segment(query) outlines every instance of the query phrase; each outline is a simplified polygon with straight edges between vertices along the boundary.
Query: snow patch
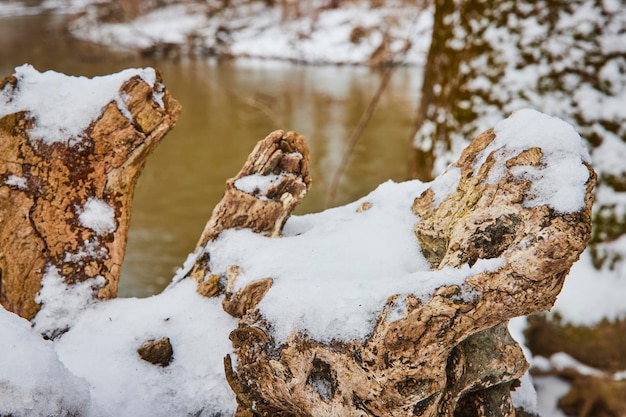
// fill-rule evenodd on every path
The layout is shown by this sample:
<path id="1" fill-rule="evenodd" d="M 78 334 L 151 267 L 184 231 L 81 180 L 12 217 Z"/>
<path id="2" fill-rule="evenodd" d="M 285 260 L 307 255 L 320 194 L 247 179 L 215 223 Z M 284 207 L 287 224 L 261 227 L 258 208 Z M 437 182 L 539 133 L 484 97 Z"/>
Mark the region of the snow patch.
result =
<path id="1" fill-rule="evenodd" d="M 60 274 L 58 269 L 53 266 L 48 266 L 41 280 L 42 288 L 34 300 L 43 306 L 33 320 L 35 330 L 42 334 L 51 334 L 58 330 L 68 329 L 77 318 L 80 312 L 94 301 L 94 293 L 107 282 L 100 276 L 70 285 L 66 284 L 65 280 Z"/>
<path id="2" fill-rule="evenodd" d="M 561 378 L 553 376 L 535 377 L 534 382 L 538 395 L 538 403 L 539 415 L 549 417 L 568 417 L 558 408 L 558 400 L 564 396 L 569 392 L 571 384 Z"/>
<path id="3" fill-rule="evenodd" d="M 450 166 L 438 177 L 430 184 L 434 193 L 433 204 L 434 208 L 436 208 L 451 194 L 455 192 L 461 177 L 461 171 L 459 167 Z"/>
<path id="4" fill-rule="evenodd" d="M 233 353 L 228 335 L 237 325 L 237 320 L 225 313 L 218 298 L 206 298 L 196 293 L 196 282 L 185 280 L 156 296 L 140 299 L 116 299 L 94 305 L 83 312 L 73 326 L 56 344 L 56 351 L 67 368 L 76 375 L 88 381 L 93 402 L 108 416 L 146 416 L 163 417 L 189 415 L 233 415 L 236 408 L 235 397 L 225 378 L 223 361 L 225 356 Z M 139 357 L 136 350 L 147 340 L 169 337 L 173 350 L 173 361 L 165 368 L 148 363 Z"/>
<path id="5" fill-rule="evenodd" d="M 6 185 L 13 186 L 17 188 L 22 190 L 26 189 L 27 183 L 27 182 L 26 178 L 15 176 L 17 175 L 10 175 L 5 182 Z"/>
<path id="6" fill-rule="evenodd" d="M 531 180 L 532 184 L 524 199 L 524 206 L 529 208 L 545 205 L 549 206 L 559 213 L 569 213 L 579 211 L 585 206 L 586 184 L 590 174 L 583 162 L 590 162 L 590 156 L 580 136 L 572 126 L 558 118 L 549 116 L 531 109 L 523 109 L 515 112 L 508 118 L 497 123 L 494 130 L 496 137 L 484 150 L 479 153 L 474 163 L 475 171 L 484 163 L 489 155 L 494 152 L 496 161 L 487 179 L 491 183 L 496 183 L 502 179 L 507 171 L 506 160 L 532 147 L 541 148 L 543 156 L 540 166 L 517 166 L 510 169 L 515 177 Z"/>
<path id="7" fill-rule="evenodd" d="M 91 405 L 89 391 L 86 381 L 70 373 L 59 360 L 55 352 L 53 343 L 43 340 L 32 328 L 28 321 L 5 310 L 0 304 L 0 328 L 2 332 L 0 339 L 0 413 L 17 417 L 45 417 L 55 415 L 86 415 Z"/>
<path id="8" fill-rule="evenodd" d="M 598 323 L 604 319 L 611 321 L 626 318 L 626 278 L 626 266 L 623 262 L 619 262 L 614 269 L 605 268 L 598 270 L 593 267 L 590 249 L 586 249 L 581 256 L 580 260 L 574 264 L 567 278 L 566 283 L 558 297 L 553 308 L 549 314 L 559 314 L 564 322 L 576 325 L 591 326 Z M 611 242 L 620 247 L 626 247 L 626 236 L 622 236 L 617 242 Z"/>
<path id="9" fill-rule="evenodd" d="M 189 254 L 181 267 L 177 269 L 170 285 L 171 287 L 186 277 L 187 275 L 192 269 L 196 262 L 203 253 L 200 249 L 198 252 L 191 253 Z"/>
<path id="10" fill-rule="evenodd" d="M 548 358 L 537 356 L 533 358 L 533 366 L 540 371 L 544 371 L 547 372 L 552 370 L 563 371 L 567 369 L 571 369 L 574 370 L 581 375 L 594 376 L 600 377 L 606 374 L 603 371 L 586 365 L 578 361 L 565 352 L 557 352 Z"/>
<path id="11" fill-rule="evenodd" d="M 535 389 L 531 375 L 527 372 L 520 380 L 521 385 L 511 392 L 511 398 L 515 407 L 520 408 L 532 415 L 545 415 L 539 413 L 537 393 Z"/>
<path id="12" fill-rule="evenodd" d="M 139 69 L 127 69 L 116 74 L 92 78 L 68 76 L 54 71 L 39 72 L 30 65 L 26 64 L 16 68 L 14 75 L 17 80 L 17 91 L 12 91 L 12 85 L 8 83 L 0 93 L 0 117 L 26 110 L 35 121 L 29 132 L 29 139 L 47 144 L 62 143 L 71 146 L 80 142 L 84 131 L 100 116 L 103 110 L 109 103 L 114 102 L 123 114 L 132 121 L 126 104 L 127 100 L 118 92 L 129 79 L 138 76 L 153 88 L 156 78 L 155 70 L 151 68 Z"/>
<path id="13" fill-rule="evenodd" d="M 90 238 L 89 240 L 84 240 L 82 245 L 77 248 L 76 252 L 66 252 L 64 258 L 64 262 L 78 263 L 79 265 L 83 265 L 86 259 L 93 259 L 104 258 L 108 257 L 108 252 L 107 248 L 103 246 L 94 238 Z"/>
<path id="14" fill-rule="evenodd" d="M 81 225 L 94 231 L 99 235 L 103 235 L 107 233 L 113 233 L 116 229 L 115 212 L 113 208 L 105 202 L 97 198 L 90 198 L 85 204 L 79 216 L 79 220 Z"/>
<path id="15" fill-rule="evenodd" d="M 406 315 L 407 311 L 406 299 L 407 295 L 398 295 L 393 301 L 386 316 L 386 321 L 391 322 L 396 321 L 402 319 Z"/>
<path id="16" fill-rule="evenodd" d="M 265 195 L 270 188 L 275 185 L 278 184 L 283 177 L 289 174 L 274 174 L 266 175 L 254 174 L 239 178 L 234 184 L 236 188 L 244 192 L 257 196 L 262 200 L 268 200 Z"/>

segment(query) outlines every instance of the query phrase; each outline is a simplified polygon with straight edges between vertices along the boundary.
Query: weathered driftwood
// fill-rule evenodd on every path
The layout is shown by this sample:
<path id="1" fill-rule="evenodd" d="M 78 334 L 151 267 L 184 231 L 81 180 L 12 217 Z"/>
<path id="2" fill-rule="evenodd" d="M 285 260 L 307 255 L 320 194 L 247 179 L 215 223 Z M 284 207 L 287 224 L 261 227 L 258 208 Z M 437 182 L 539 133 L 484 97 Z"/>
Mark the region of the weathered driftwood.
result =
<path id="1" fill-rule="evenodd" d="M 615 137 L 622 145 L 626 139 L 626 112 L 595 112 L 588 106 L 582 106 L 575 92 L 587 91 L 585 101 L 610 100 L 623 94 L 621 89 L 607 90 L 602 83 L 603 69 L 624 58 L 618 54 L 607 54 L 597 48 L 586 48 L 590 44 L 601 44 L 612 37 L 619 26 L 614 23 L 623 20 L 623 8 L 611 8 L 599 3 L 586 14 L 586 19 L 595 23 L 597 30 L 590 31 L 570 18 L 580 10 L 569 1 L 535 1 L 522 3 L 509 0 L 488 3 L 480 0 L 440 0 L 435 3 L 433 30 L 438 35 L 432 39 L 424 74 L 413 139 L 416 148 L 411 156 L 411 176 L 425 180 L 432 179 L 434 167 L 441 167 L 447 151 L 473 135 L 487 121 L 506 114 L 521 105 L 538 108 L 570 121 L 588 144 L 600 179 L 602 192 L 597 193 L 593 222 L 593 234 L 588 247 L 590 259 L 598 273 L 581 273 L 575 279 L 586 279 L 593 283 L 604 279 L 619 282 L 625 278 L 619 271 L 626 256 L 621 242 L 626 232 L 626 217 L 621 203 L 626 187 L 624 167 L 602 163 L 607 160 L 602 151 Z M 533 355 L 549 356 L 557 352 L 566 352 L 584 364 L 605 370 L 626 369 L 626 319 L 613 318 L 595 323 L 574 325 L 568 322 L 572 317 L 557 318 L 552 314 L 533 318 L 528 323 L 527 345 Z M 599 285 L 589 293 L 588 299 L 604 299 L 603 286 Z M 560 81 L 572 73 L 577 74 L 576 81 L 569 85 Z M 535 74 L 518 83 L 520 67 L 527 74 Z M 625 81 L 623 70 L 615 85 Z M 626 408 L 626 395 L 622 394 L 622 406 Z M 498 37 L 485 36 L 486 33 L 498 33 Z M 615 417 L 625 415 L 612 412 L 607 414 Z M 548 44 L 559 44 L 560 48 L 550 48 Z M 590 308 L 584 304 L 579 310 Z"/>
<path id="2" fill-rule="evenodd" d="M 238 360 L 235 371 L 229 356 L 225 360 L 227 378 L 237 397 L 240 416 L 456 416 L 473 415 L 490 416 L 515 415 L 509 392 L 528 368 L 521 349 L 511 338 L 505 326 L 510 318 L 547 309 L 554 303 L 567 273 L 586 245 L 591 231 L 591 192 L 595 182 L 595 174 L 589 165 L 585 207 L 579 212 L 559 215 L 547 206 L 523 207 L 522 202 L 531 182 L 514 180 L 510 170 L 518 165 L 541 165 L 542 149 L 531 148 L 506 160 L 507 173 L 499 182 L 491 184 L 486 180 L 496 160 L 492 154 L 476 173 L 472 162 L 495 138 L 494 130 L 490 130 L 478 136 L 464 152 L 455 165 L 462 172 L 458 188 L 436 207 L 433 203 L 434 193 L 430 188 L 415 200 L 412 211 L 421 218 L 414 230 L 433 269 L 473 264 L 480 259 L 503 257 L 505 265 L 495 273 L 476 273 L 465 282 L 478 292 L 476 297 L 463 297 L 463 290 L 456 285 L 440 287 L 426 303 L 408 295 L 406 313 L 401 320 L 388 321 L 386 317 L 393 304 L 393 296 L 388 302 L 389 310 L 383 310 L 373 332 L 364 343 L 357 342 L 324 344 L 296 332 L 281 344 L 272 339 L 271 326 L 245 297 L 240 297 L 244 307 L 231 296 L 229 309 L 241 316 L 239 327 L 230 334 Z M 262 288 L 250 289 L 260 299 L 264 293 L 262 283 L 252 283 Z"/>
<path id="3" fill-rule="evenodd" d="M 311 182 L 308 169 L 309 163 L 309 151 L 304 137 L 294 132 L 286 132 L 279 130 L 273 132 L 258 143 L 237 175 L 226 182 L 226 191 L 224 197 L 216 206 L 196 246 L 197 259 L 188 275 L 199 282 L 198 293 L 209 297 L 224 293 L 227 286 L 219 282 L 219 276 L 211 274 L 209 268 L 209 255 L 203 251 L 208 241 L 215 239 L 223 230 L 233 228 L 248 228 L 258 233 L 263 233 L 273 237 L 279 236 L 286 221 L 297 205 L 306 194 Z M 260 176 L 281 175 L 281 179 L 266 190 L 260 190 L 250 193 L 238 189 L 235 184 L 239 179 L 256 175 Z M 254 288 L 264 287 L 264 291 L 253 290 L 257 295 L 253 298 L 260 300 L 271 284 L 270 280 L 263 284 L 257 284 Z M 232 294 L 228 293 L 224 304 L 226 311 L 239 318 L 242 312 L 229 311 L 229 301 Z M 239 294 L 235 297 L 240 300 L 238 309 L 242 309 L 249 297 Z M 232 270 L 232 275 L 236 278 L 236 271 Z"/>
<path id="4" fill-rule="evenodd" d="M 293 333 L 285 342 L 272 339 L 271 326 L 255 308 L 273 284 L 271 277 L 254 281 L 234 292 L 239 268 L 230 266 L 225 279 L 210 272 L 206 244 L 226 229 L 245 228 L 274 237 L 280 236 L 283 225 L 309 187 L 308 152 L 304 138 L 293 132 L 275 131 L 258 144 L 239 173 L 227 182 L 225 196 L 215 209 L 197 245 L 195 262 L 184 277 L 198 281 L 198 292 L 206 296 L 223 296 L 223 309 L 241 320 L 230 336 L 237 356 L 236 371 L 229 356 L 224 359 L 226 377 L 237 398 L 239 416 L 514 416 L 510 393 L 528 367 L 520 348 L 507 332 L 507 319 L 550 308 L 568 271 L 586 245 L 591 231 L 591 193 L 596 177 L 590 166 L 584 207 L 578 212 L 560 215 L 547 206 L 526 207 L 522 202 L 532 183 L 512 174 L 515 167 L 543 165 L 541 148 L 529 148 L 505 160 L 505 174 L 496 182 L 488 180 L 496 162 L 493 152 L 479 168 L 475 163 L 479 154 L 496 138 L 493 129 L 477 136 L 454 166 L 460 173 L 459 186 L 440 203 L 434 204 L 435 192 L 429 188 L 415 199 L 412 210 L 420 218 L 415 227 L 416 236 L 433 269 L 471 265 L 482 259 L 501 258 L 504 265 L 495 272 L 479 272 L 465 281 L 474 293 L 454 284 L 440 287 L 426 300 L 407 294 L 405 311 L 400 319 L 389 319 L 396 296 L 391 296 L 366 341 L 321 343 L 302 333 Z M 35 298 L 45 271 L 55 267 L 68 285 L 101 275 L 106 281 L 95 296 L 106 298 L 115 296 L 125 245 L 133 186 L 148 153 L 174 123 L 180 107 L 165 91 L 163 108 L 153 100 L 154 89 L 135 76 L 123 84 L 130 119 L 112 102 L 84 134 L 80 147 L 59 143 L 33 145 L 27 134 L 33 122 L 24 111 L 0 119 L 0 150 L 3 155 L 0 192 L 1 299 L 4 306 L 30 319 L 38 310 Z M 96 198 L 115 209 L 115 229 L 104 233 L 84 225 L 79 214 L 90 198 Z M 142 359 L 167 367 L 175 351 L 167 337 L 145 342 L 137 351 Z M 237 182 L 248 177 L 259 178 L 273 175 L 274 183 L 262 189 L 250 189 Z M 3 80 L 4 89 L 16 88 L 17 78 Z M 358 210 L 365 211 L 370 207 L 366 201 Z"/>
<path id="5" fill-rule="evenodd" d="M 61 142 L 46 143 L 29 138 L 29 130 L 35 122 L 26 110 L 0 118 L 0 266 L 0 301 L 6 309 L 32 320 L 41 306 L 34 300 L 41 288 L 41 279 L 46 272 L 54 267 L 69 285 L 98 276 L 104 277 L 104 282 L 93 296 L 105 299 L 117 296 L 119 274 L 125 251 L 131 203 L 135 184 L 148 155 L 175 123 L 181 107 L 162 86 L 159 73 L 153 88 L 138 76 L 127 79 L 119 89 L 132 120 L 122 113 L 115 101 L 109 103 L 98 118 L 82 134 L 78 145 Z M 96 230 L 85 226 L 80 217 L 89 200 L 101 202 L 114 210 L 115 230 Z M 17 77 L 9 76 L 0 82 L 0 91 L 18 93 L 21 86 Z M 163 108 L 153 98 L 162 95 Z M 9 180 L 18 177 L 20 182 Z"/>

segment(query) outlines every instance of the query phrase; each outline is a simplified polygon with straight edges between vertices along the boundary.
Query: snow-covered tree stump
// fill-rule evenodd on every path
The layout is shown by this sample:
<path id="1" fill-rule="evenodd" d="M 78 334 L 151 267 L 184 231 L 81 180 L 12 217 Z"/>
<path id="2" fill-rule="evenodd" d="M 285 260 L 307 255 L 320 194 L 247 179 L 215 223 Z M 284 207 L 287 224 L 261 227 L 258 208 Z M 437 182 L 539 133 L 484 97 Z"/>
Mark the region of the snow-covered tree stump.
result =
<path id="1" fill-rule="evenodd" d="M 276 416 L 511 416 L 516 413 L 511 393 L 528 367 L 521 349 L 507 332 L 508 319 L 551 308 L 570 268 L 585 247 L 591 234 L 591 195 L 596 179 L 580 137 L 569 124 L 531 110 L 521 110 L 477 137 L 454 164 L 433 182 L 386 183 L 353 204 L 312 215 L 289 217 L 310 186 L 305 138 L 293 132 L 275 131 L 257 145 L 240 172 L 227 182 L 225 196 L 215 209 L 193 253 L 164 293 L 147 299 L 116 300 L 90 305 L 92 299 L 114 297 L 124 250 L 133 186 L 148 153 L 173 125 L 180 107 L 166 92 L 154 70 L 129 70 L 93 81 L 50 73 L 40 74 L 27 65 L 2 82 L 0 92 L 0 238 L 1 304 L 33 320 L 36 328 L 0 308 L 3 336 L 0 345 L 0 366 L 10 371 L 0 376 L 1 414 L 27 413 L 34 404 L 41 415 L 125 414 Z M 36 359 L 42 365 L 22 370 L 13 365 Z M 56 340 L 43 344 L 38 335 L 42 333 Z M 571 395 L 567 404 L 579 404 L 579 395 Z M 71 388 L 48 382 L 58 379 Z M 590 382 L 599 391 L 605 386 Z"/>
<path id="2" fill-rule="evenodd" d="M 175 123 L 180 107 L 164 87 L 159 73 L 152 69 L 129 70 L 113 75 L 91 79 L 67 76 L 52 72 L 40 73 L 29 66 L 22 66 L 0 83 L 0 254 L 0 301 L 5 308 L 31 320 L 40 309 L 42 281 L 50 281 L 50 289 L 58 281 L 87 298 L 116 298 L 121 265 L 124 257 L 131 204 L 135 183 L 149 154 Z M 52 334 L 64 330 L 61 322 L 58 329 L 50 330 Z"/>
<path id="3" fill-rule="evenodd" d="M 370 329 L 359 337 L 348 337 L 314 327 L 336 308 L 335 320 L 349 322 L 354 318 L 342 316 L 339 303 L 315 310 L 319 316 L 307 318 L 290 299 L 296 294 L 279 289 L 288 288 L 286 258 L 276 263 L 282 277 L 262 293 L 258 308 L 248 308 L 230 337 L 237 357 L 235 367 L 230 356 L 225 359 L 227 380 L 238 397 L 238 416 L 474 416 L 515 416 L 510 392 L 528 368 L 521 349 L 507 332 L 508 319 L 551 308 L 569 270 L 587 244 L 591 231 L 592 190 L 596 179 L 579 136 L 568 124 L 533 111 L 523 110 L 477 137 L 449 169 L 431 184 L 416 183 L 412 190 L 415 234 L 430 268 L 412 275 L 401 293 L 393 276 L 382 285 L 374 281 L 362 284 L 385 290 L 388 297 Z M 343 288 L 341 279 L 354 283 L 355 277 L 343 276 L 329 282 L 321 294 L 329 299 Z M 255 276 L 229 276 L 230 287 L 246 288 L 259 282 Z M 359 204 L 356 216 L 366 216 L 379 205 L 374 193 Z M 282 316 L 275 314 L 276 306 L 269 303 L 288 305 Z M 279 256 L 297 257 L 298 249 L 293 240 L 292 251 Z M 299 280 L 301 292 L 308 291 L 307 283 Z M 219 238 L 212 256 L 220 250 Z M 362 314 L 358 308 L 348 314 Z M 362 290 L 354 284 L 354 294 Z M 320 276 L 319 286 L 326 285 Z"/>
<path id="4" fill-rule="evenodd" d="M 596 187 L 592 237 L 586 251 L 569 275 L 568 281 L 552 311 L 531 317 L 527 320 L 526 345 L 538 362 L 566 353 L 579 362 L 580 385 L 571 374 L 566 378 L 574 387 L 588 384 L 582 365 L 592 367 L 604 374 L 606 386 L 612 384 L 626 368 L 626 282 L 626 163 L 626 112 L 622 109 L 626 98 L 626 42 L 619 42 L 626 19 L 626 8 L 617 6 L 623 4 L 585 0 L 539 0 L 486 2 L 478 0 L 440 0 L 435 4 L 433 38 L 424 72 L 420 104 L 416 119 L 412 175 L 423 180 L 433 178 L 450 163 L 467 140 L 520 106 L 534 107 L 572 123 L 587 143 L 599 181 Z M 626 408 L 626 395 L 618 390 L 599 389 L 597 404 L 621 402 L 621 407 Z M 576 413 L 570 404 L 567 414 L 592 415 L 595 411 L 581 402 Z M 603 412 L 612 417 L 622 416 L 615 407 L 605 407 Z M 554 373 L 559 374 L 558 360 L 552 364 Z"/>

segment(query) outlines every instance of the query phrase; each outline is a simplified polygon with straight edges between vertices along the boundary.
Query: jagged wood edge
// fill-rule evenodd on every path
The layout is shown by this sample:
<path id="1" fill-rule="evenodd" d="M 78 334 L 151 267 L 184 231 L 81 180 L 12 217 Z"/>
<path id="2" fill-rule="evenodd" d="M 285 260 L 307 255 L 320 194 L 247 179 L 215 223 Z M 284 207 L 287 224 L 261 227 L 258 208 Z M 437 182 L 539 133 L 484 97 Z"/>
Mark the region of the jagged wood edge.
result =
<path id="1" fill-rule="evenodd" d="M 484 181 L 495 161 L 492 153 L 478 172 L 474 172 L 473 162 L 496 136 L 491 129 L 477 137 L 465 151 L 455 166 L 461 170 L 461 180 L 456 191 L 435 208 L 431 189 L 415 199 L 413 210 L 421 219 L 416 228 L 416 234 L 434 268 L 457 267 L 484 258 L 504 257 L 507 264 L 495 273 L 479 273 L 465 281 L 477 292 L 473 299 L 463 300 L 463 288 L 452 286 L 438 288 L 427 303 L 408 295 L 404 319 L 388 322 L 384 310 L 374 331 L 363 344 L 356 342 L 323 344 L 296 333 L 278 346 L 271 336 L 271 326 L 254 310 L 248 310 L 231 336 L 238 362 L 236 371 L 225 361 L 227 378 L 239 401 L 238 415 L 280 416 L 303 415 L 387 415 L 452 416 L 459 405 L 485 415 L 515 415 L 509 391 L 528 368 L 521 349 L 509 336 L 505 325 L 510 318 L 548 309 L 555 301 L 567 273 L 588 242 L 591 230 L 592 189 L 597 178 L 590 165 L 585 206 L 580 212 L 560 215 L 546 206 L 525 209 L 520 205 L 531 182 L 515 180 L 510 172 L 496 185 Z M 540 164 L 541 149 L 532 148 L 507 161 L 506 167 Z M 330 387 L 330 398 L 323 398 L 315 388 L 316 377 Z M 477 209 L 482 210 L 483 220 L 475 216 Z M 491 237 L 491 245 L 482 244 Z M 391 309 L 393 297 L 387 305 Z"/>
<path id="2" fill-rule="evenodd" d="M 57 143 L 48 144 L 30 139 L 28 133 L 34 122 L 27 112 L 12 113 L 0 119 L 0 181 L 0 301 L 5 308 L 28 319 L 33 319 L 41 306 L 34 300 L 41 288 L 41 280 L 48 268 L 55 267 L 69 286 L 99 276 L 104 277 L 104 284 L 95 286 L 93 296 L 97 298 L 114 298 L 117 294 L 120 271 L 125 252 L 132 199 L 135 183 L 143 168 L 147 157 L 169 130 L 174 127 L 181 107 L 163 86 L 161 75 L 157 70 L 155 83 L 151 87 L 138 76 L 131 77 L 120 88 L 120 94 L 124 99 L 132 120 L 123 115 L 115 101 L 109 103 L 98 118 L 80 136 L 75 144 Z M 80 210 L 89 198 L 97 198 L 114 209 L 116 228 L 112 233 L 99 233 L 83 225 L 79 220 Z M 0 81 L 0 89 L 9 94 L 19 90 L 19 80 L 12 75 Z M 25 179 L 25 186 L 9 185 L 5 182 L 12 175 Z M 163 108 L 153 99 L 157 95 L 162 97 Z"/>

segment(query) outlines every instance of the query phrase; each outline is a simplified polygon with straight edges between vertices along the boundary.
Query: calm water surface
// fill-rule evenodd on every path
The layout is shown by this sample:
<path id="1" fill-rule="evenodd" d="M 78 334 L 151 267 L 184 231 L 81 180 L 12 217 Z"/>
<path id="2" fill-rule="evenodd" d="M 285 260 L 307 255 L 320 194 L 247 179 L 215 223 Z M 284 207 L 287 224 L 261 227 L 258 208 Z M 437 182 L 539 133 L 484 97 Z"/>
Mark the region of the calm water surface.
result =
<path id="1" fill-rule="evenodd" d="M 12 74 L 15 66 L 28 62 L 40 71 L 50 69 L 72 75 L 96 76 L 108 74 L 129 67 L 153 66 L 161 71 L 166 86 L 183 107 L 178 123 L 150 157 L 136 188 L 126 258 L 122 269 L 120 296 L 146 296 L 157 293 L 168 284 L 174 272 L 192 250 L 214 206 L 222 196 L 226 179 L 235 175 L 258 140 L 277 128 L 297 131 L 307 137 L 311 150 L 313 187 L 297 211 L 300 215 L 325 209 L 325 194 L 351 133 L 380 82 L 381 75 L 366 68 L 301 66 L 273 62 L 243 61 L 185 60 L 177 62 L 148 60 L 111 52 L 71 39 L 63 33 L 63 16 L 26 16 L 0 19 L 0 76 Z M 363 196 L 388 179 L 400 181 L 405 179 L 407 169 L 408 141 L 420 87 L 421 70 L 413 68 L 401 68 L 396 71 L 372 119 L 353 154 L 337 193 L 335 205 L 343 204 Z"/>

